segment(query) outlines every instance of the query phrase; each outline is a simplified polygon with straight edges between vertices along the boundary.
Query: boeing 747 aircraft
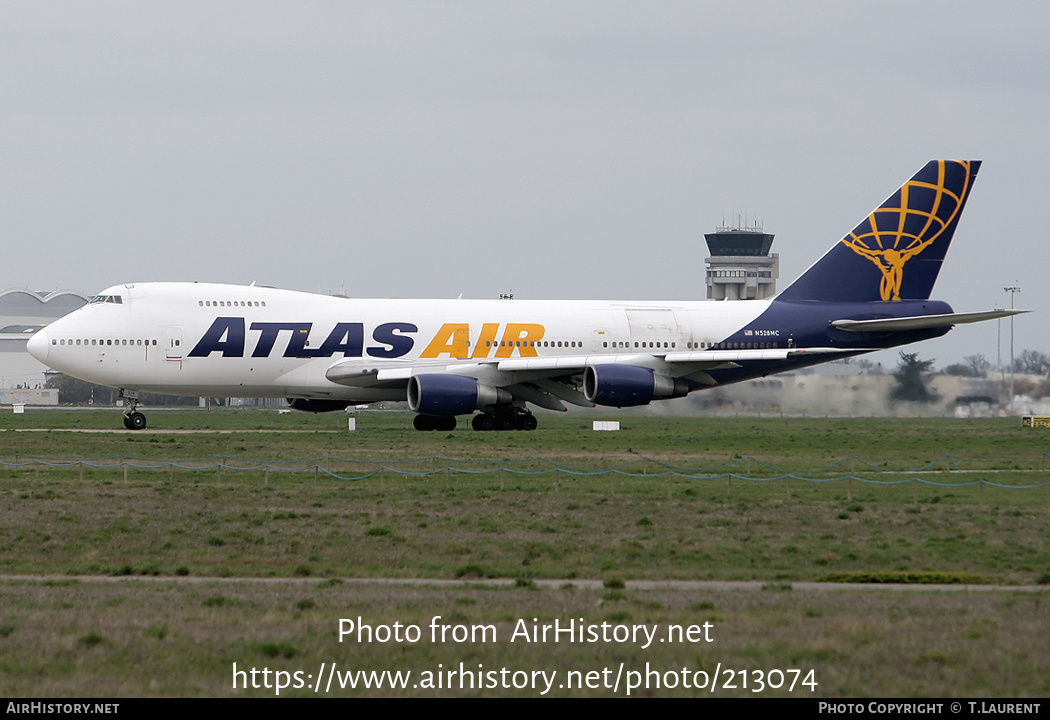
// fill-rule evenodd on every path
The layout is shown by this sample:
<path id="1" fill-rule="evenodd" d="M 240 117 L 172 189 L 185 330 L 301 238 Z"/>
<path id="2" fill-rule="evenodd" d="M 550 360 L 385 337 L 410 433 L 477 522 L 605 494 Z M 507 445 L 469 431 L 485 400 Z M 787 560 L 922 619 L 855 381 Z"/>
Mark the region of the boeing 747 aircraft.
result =
<path id="1" fill-rule="evenodd" d="M 128 429 L 146 428 L 146 418 L 138 409 L 139 391 L 199 396 L 286 397 L 291 408 L 307 411 L 343 410 L 350 404 L 408 400 L 417 430 L 453 430 L 457 416 L 472 414 L 474 430 L 535 430 L 537 422 L 528 405 L 564 412 L 568 405 L 638 406 L 708 388 L 940 336 L 957 324 L 1008 316 L 1019 309 L 956 314 L 947 303 L 928 299 L 981 162 L 936 160 L 926 165 L 786 289 L 771 300 L 636 302 L 621 301 L 387 300 L 349 299 L 262 287 L 196 283 L 136 283 L 109 287 L 86 305 L 39 331 L 28 343 L 30 354 L 53 369 L 91 382 L 119 388 L 127 403 L 123 421 Z"/>

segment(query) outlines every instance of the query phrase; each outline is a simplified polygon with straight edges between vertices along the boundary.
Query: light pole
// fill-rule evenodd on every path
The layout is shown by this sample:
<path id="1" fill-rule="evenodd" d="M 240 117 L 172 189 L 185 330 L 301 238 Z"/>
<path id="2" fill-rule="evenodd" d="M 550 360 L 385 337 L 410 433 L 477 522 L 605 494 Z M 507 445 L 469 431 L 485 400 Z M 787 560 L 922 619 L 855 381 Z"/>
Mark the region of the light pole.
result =
<path id="1" fill-rule="evenodd" d="M 997 382 L 997 397 L 1000 408 L 1001 408 L 1001 404 L 1003 388 L 1004 383 L 1003 382 L 1001 342 L 1001 316 L 997 320 L 997 360 L 996 367 L 998 375 Z"/>
<path id="2" fill-rule="evenodd" d="M 1010 323 L 1010 366 L 1011 372 L 1009 402 L 1008 407 L 1012 410 L 1014 395 L 1014 381 L 1015 377 L 1014 358 L 1014 318 L 1011 314 Z M 1004 287 L 1004 291 L 1010 293 L 1011 301 L 1011 310 L 1014 310 L 1014 295 L 1022 290 L 1019 286 Z"/>

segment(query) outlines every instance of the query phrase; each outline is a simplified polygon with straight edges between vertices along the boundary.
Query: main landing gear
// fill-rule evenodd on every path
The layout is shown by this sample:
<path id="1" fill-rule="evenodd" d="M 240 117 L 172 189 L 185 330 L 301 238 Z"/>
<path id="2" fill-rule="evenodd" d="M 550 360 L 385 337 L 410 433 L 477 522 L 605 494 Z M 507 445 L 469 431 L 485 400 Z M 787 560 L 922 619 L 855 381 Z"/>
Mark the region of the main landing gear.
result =
<path id="1" fill-rule="evenodd" d="M 137 391 L 133 391 L 122 389 L 120 391 L 120 397 L 127 402 L 128 406 L 124 413 L 123 420 L 125 428 L 129 430 L 142 430 L 146 428 L 147 424 L 146 416 L 137 410 L 139 403 L 138 395 Z"/>
<path id="2" fill-rule="evenodd" d="M 530 411 L 519 408 L 500 408 L 495 411 L 479 413 L 472 418 L 472 428 L 477 431 L 501 430 L 499 431 L 516 430 L 532 431 L 537 428 L 538 423 L 535 417 Z"/>
<path id="3" fill-rule="evenodd" d="M 528 431 L 535 430 L 538 424 L 536 418 L 530 411 L 520 408 L 510 407 L 480 413 L 473 416 L 471 424 L 474 431 L 509 430 L 523 430 Z M 423 431 L 435 430 L 448 431 L 455 429 L 457 421 L 455 416 L 434 416 L 421 414 L 415 416 L 413 423 L 416 430 Z"/>

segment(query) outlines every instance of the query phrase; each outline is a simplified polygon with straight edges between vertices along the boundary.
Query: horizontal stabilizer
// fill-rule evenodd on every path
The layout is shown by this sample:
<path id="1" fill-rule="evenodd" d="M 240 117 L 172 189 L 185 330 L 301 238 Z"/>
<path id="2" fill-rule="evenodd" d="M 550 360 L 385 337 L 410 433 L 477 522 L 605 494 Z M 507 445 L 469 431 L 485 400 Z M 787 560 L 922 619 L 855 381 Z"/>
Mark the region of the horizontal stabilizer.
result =
<path id="1" fill-rule="evenodd" d="M 952 313 L 933 315 L 863 320 L 840 319 L 832 322 L 832 326 L 840 330 L 854 332 L 897 332 L 953 326 L 957 324 L 971 323 L 1000 318 L 1028 312 L 1028 310 L 995 310 L 991 311 L 964 313 Z"/>

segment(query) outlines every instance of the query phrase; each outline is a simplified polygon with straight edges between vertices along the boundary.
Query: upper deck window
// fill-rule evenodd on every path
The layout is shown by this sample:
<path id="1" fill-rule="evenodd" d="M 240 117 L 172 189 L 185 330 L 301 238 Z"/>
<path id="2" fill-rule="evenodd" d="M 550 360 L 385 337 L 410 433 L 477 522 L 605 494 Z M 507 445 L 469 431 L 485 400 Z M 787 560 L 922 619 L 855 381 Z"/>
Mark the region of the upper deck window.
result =
<path id="1" fill-rule="evenodd" d="M 95 295 L 89 302 L 89 304 L 104 303 L 122 304 L 122 296 L 116 295 Z"/>

